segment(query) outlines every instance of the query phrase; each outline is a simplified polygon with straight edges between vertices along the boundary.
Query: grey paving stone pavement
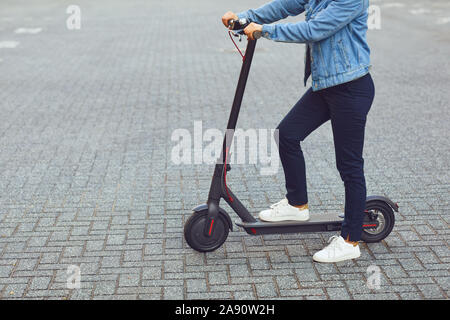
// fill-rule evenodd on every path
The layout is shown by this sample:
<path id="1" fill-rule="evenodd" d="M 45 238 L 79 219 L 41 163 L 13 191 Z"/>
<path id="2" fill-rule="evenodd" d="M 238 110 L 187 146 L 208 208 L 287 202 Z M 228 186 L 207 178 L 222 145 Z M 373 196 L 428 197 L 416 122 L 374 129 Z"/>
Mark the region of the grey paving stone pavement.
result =
<path id="1" fill-rule="evenodd" d="M 207 255 L 193 251 L 183 239 L 183 226 L 193 207 L 206 201 L 212 170 L 212 164 L 177 165 L 171 159 L 173 130 L 185 129 L 193 134 L 195 121 L 201 121 L 203 129 L 224 129 L 242 62 L 219 19 L 226 10 L 239 11 L 261 5 L 264 0 L 118 1 L 75 1 L 81 10 L 81 30 L 67 29 L 67 3 L 55 0 L 22 1 L 3 0 L 0 4 L 0 200 L 0 299 L 449 299 L 450 144 L 449 137 L 450 4 L 446 0 L 420 1 L 370 1 L 381 9 L 381 30 L 369 30 L 376 97 L 368 118 L 364 158 L 368 193 L 388 196 L 401 206 L 392 234 L 379 244 L 361 244 L 362 256 L 357 260 L 328 265 L 312 263 L 312 254 L 325 245 L 330 233 L 249 237 L 236 226 L 223 247 Z M 239 128 L 273 129 L 307 88 L 302 85 L 304 46 L 260 40 L 258 44 L 238 124 Z M 330 124 L 325 124 L 303 142 L 307 165 L 311 212 L 342 210 L 344 197 L 342 184 L 335 166 Z M 254 214 L 284 196 L 284 180 L 281 166 L 274 175 L 261 176 L 258 165 L 234 165 L 227 178 L 230 186 Z M 380 287 L 368 289 L 368 266 L 380 267 Z M 80 267 L 80 288 L 73 288 L 75 274 L 69 266 Z M 37 33 L 17 32 L 21 28 L 41 28 Z M 303 20 L 303 15 L 288 20 Z M 224 205 L 235 220 L 236 216 Z"/>

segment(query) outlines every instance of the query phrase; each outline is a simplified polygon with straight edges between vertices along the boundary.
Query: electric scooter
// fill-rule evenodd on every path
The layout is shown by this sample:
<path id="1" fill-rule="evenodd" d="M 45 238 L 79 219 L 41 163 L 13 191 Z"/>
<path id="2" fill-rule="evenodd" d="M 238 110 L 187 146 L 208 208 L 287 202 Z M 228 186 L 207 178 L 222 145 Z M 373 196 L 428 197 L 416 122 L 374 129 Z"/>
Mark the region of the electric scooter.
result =
<path id="1" fill-rule="evenodd" d="M 334 231 L 340 231 L 344 217 L 342 213 L 330 213 L 311 215 L 309 220 L 304 222 L 300 221 L 266 222 L 254 217 L 240 201 L 227 185 L 226 179 L 231 167 L 228 161 L 230 154 L 230 147 L 238 118 L 246 84 L 257 41 L 261 36 L 261 32 L 257 31 L 253 34 L 254 40 L 248 41 L 245 53 L 236 90 L 227 126 L 227 133 L 224 138 L 221 154 L 216 163 L 209 192 L 207 203 L 193 208 L 193 215 L 185 222 L 184 233 L 185 239 L 189 246 L 198 252 L 208 252 L 213 251 L 221 247 L 228 237 L 229 231 L 233 231 L 233 224 L 229 215 L 219 204 L 221 199 L 225 200 L 241 220 L 236 222 L 236 225 L 242 228 L 250 235 L 277 234 Z M 395 221 L 394 211 L 398 212 L 398 205 L 388 198 L 383 196 L 367 196 L 362 236 L 362 240 L 367 243 L 380 241 L 387 237 L 393 229 Z M 230 20 L 230 38 L 243 35 L 243 30 L 249 23 L 245 18 L 236 21 Z"/>

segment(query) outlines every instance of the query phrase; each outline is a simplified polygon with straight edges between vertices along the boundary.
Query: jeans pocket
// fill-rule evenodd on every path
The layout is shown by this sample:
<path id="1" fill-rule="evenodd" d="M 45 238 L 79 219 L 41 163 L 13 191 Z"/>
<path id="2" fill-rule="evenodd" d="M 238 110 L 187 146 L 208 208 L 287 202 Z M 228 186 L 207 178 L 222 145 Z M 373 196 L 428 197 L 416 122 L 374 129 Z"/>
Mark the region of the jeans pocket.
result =
<path id="1" fill-rule="evenodd" d="M 355 92 L 366 92 L 370 93 L 373 92 L 373 88 L 374 88 L 372 79 L 369 72 L 361 77 L 345 83 L 348 90 Z"/>

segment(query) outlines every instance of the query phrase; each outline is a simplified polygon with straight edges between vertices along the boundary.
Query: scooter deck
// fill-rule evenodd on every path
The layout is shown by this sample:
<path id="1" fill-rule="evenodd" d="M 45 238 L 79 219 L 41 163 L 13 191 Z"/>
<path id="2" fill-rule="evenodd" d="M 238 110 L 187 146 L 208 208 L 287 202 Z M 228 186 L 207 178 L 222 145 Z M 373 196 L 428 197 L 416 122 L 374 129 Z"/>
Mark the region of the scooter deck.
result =
<path id="1" fill-rule="evenodd" d="M 267 222 L 257 219 L 257 222 L 249 222 L 237 221 L 236 225 L 243 228 L 249 235 L 268 234 L 293 233 L 313 232 L 330 231 L 337 231 L 341 229 L 343 218 L 339 217 L 339 213 L 325 213 L 323 214 L 317 214 L 311 215 L 309 221 L 293 221 L 271 222 Z"/>

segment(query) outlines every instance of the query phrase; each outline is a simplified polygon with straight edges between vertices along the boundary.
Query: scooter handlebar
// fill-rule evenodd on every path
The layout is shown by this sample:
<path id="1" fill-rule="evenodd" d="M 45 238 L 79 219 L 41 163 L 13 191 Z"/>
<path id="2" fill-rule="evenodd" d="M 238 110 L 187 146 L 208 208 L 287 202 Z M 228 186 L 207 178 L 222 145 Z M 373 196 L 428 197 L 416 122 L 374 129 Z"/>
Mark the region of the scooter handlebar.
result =
<path id="1" fill-rule="evenodd" d="M 260 31 L 254 31 L 253 33 L 253 37 L 254 39 L 258 39 L 262 37 L 262 32 Z"/>
<path id="2" fill-rule="evenodd" d="M 240 34 L 244 34 L 243 30 L 248 26 L 251 22 L 244 18 L 237 20 L 229 20 L 228 25 L 230 30 L 238 31 L 236 33 Z M 262 34 L 261 31 L 254 31 L 253 33 L 253 37 L 254 39 L 258 39 L 261 38 Z"/>

